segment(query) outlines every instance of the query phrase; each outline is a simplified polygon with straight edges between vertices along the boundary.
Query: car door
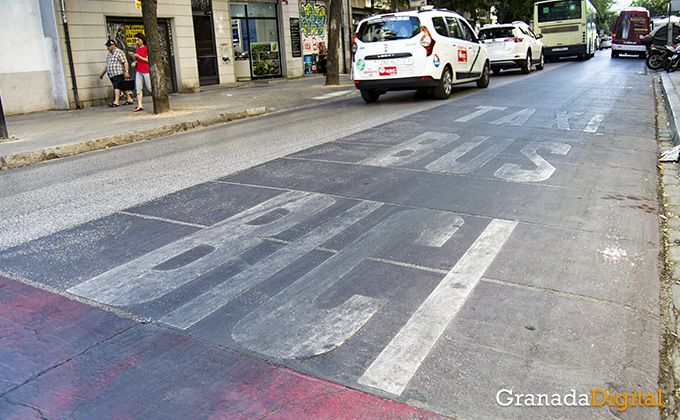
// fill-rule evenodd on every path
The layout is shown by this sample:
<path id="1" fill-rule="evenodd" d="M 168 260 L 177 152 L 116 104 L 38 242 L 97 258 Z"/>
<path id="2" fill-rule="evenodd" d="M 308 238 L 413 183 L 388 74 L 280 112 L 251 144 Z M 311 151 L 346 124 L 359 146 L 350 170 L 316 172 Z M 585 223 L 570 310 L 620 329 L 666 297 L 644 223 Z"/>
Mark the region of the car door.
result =
<path id="1" fill-rule="evenodd" d="M 432 58 L 435 67 L 439 73 L 436 78 L 438 78 L 447 63 L 451 63 L 453 73 L 452 77 L 456 79 L 456 70 L 455 65 L 456 61 L 456 44 L 455 39 L 451 38 L 447 27 L 445 18 L 442 16 L 432 16 L 432 23 L 435 33 L 440 36 L 437 41 L 439 44 L 435 48 L 435 52 Z"/>
<path id="2" fill-rule="evenodd" d="M 481 46 L 477 38 L 469 24 L 463 19 L 451 16 L 446 18 L 450 35 L 457 39 L 457 54 L 456 61 L 457 65 L 456 72 L 456 79 L 473 79 L 478 77 L 481 73 L 484 63 L 480 58 L 480 52 Z"/>
<path id="3" fill-rule="evenodd" d="M 521 26 L 522 31 L 528 38 L 532 56 L 532 60 L 538 60 L 540 56 L 541 52 L 541 44 L 538 40 L 536 36 L 533 32 L 530 27 L 526 26 L 527 27 Z"/>

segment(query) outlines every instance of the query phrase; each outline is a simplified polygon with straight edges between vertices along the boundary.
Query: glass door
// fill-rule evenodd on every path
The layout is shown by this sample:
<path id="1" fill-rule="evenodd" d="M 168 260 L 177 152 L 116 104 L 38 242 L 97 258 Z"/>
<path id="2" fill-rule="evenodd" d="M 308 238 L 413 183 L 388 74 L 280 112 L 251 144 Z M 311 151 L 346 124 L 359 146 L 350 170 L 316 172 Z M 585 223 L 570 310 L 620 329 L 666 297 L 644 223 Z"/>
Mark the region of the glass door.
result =
<path id="1" fill-rule="evenodd" d="M 236 74 L 237 80 L 244 80 L 248 78 L 265 78 L 278 77 L 282 75 L 280 56 L 280 49 L 276 8 L 276 3 L 249 3 L 247 4 L 231 4 L 232 28 L 236 66 Z"/>
<path id="2" fill-rule="evenodd" d="M 218 84 L 219 80 L 217 62 L 218 64 L 212 15 L 212 7 L 211 0 L 192 0 L 192 5 L 193 21 L 199 77 L 199 85 L 205 85 Z"/>

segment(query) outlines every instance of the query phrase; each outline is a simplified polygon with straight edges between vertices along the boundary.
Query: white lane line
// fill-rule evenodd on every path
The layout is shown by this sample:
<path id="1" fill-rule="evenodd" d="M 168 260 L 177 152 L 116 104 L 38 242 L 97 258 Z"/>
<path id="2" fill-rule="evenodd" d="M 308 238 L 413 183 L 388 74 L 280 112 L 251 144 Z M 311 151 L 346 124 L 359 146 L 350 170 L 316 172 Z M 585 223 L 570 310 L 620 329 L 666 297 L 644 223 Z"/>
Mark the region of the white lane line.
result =
<path id="1" fill-rule="evenodd" d="M 353 92 L 353 90 L 349 90 L 345 91 L 339 91 L 326 94 L 321 96 L 315 97 L 312 99 L 317 100 L 322 100 L 345 95 L 349 94 Z"/>
<path id="2" fill-rule="evenodd" d="M 359 379 L 358 383 L 385 391 L 396 395 L 400 395 L 436 342 L 453 319 L 517 225 L 517 222 L 494 219 L 487 227 L 440 283 Z"/>

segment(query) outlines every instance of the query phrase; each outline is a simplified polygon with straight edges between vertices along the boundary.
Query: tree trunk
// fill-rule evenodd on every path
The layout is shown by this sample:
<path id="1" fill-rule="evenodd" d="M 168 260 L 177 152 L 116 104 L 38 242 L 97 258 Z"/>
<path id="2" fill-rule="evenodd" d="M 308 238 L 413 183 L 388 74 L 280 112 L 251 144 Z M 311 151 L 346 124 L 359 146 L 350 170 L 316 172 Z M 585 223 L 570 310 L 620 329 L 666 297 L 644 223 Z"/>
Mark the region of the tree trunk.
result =
<path id="1" fill-rule="evenodd" d="M 328 48 L 326 82 L 325 83 L 327 86 L 340 84 L 339 76 L 340 66 L 339 52 L 341 31 L 340 28 L 341 23 L 342 5 L 341 0 L 330 0 L 329 17 Z"/>
<path id="2" fill-rule="evenodd" d="M 149 64 L 149 71 L 151 82 L 153 102 L 153 113 L 158 114 L 170 111 L 170 107 L 166 82 L 162 60 L 157 19 L 157 0 L 141 0 L 144 29 L 147 43 Z"/>

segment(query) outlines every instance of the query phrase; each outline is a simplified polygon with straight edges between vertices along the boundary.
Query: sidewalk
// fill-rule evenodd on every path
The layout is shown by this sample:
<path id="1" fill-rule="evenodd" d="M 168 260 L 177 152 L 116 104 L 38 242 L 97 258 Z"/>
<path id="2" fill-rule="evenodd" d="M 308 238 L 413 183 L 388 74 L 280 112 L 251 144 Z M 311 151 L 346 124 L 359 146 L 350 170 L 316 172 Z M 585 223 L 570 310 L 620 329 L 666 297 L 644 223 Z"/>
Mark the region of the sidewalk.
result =
<path id="1" fill-rule="evenodd" d="M 659 163 L 662 195 L 660 206 L 660 220 L 663 234 L 665 266 L 662 271 L 660 301 L 660 312 L 667 325 L 662 324 L 660 357 L 661 359 L 660 384 L 665 395 L 669 396 L 662 419 L 680 419 L 680 340 L 678 335 L 680 328 L 678 324 L 680 311 L 680 171 L 678 162 Z M 680 143 L 679 129 L 680 125 L 680 72 L 668 73 L 659 71 L 660 89 L 664 99 L 657 104 L 656 114 L 659 155 Z"/>
<path id="2" fill-rule="evenodd" d="M 112 108 L 105 106 L 94 107 L 78 110 L 51 111 L 6 117 L 7 129 L 12 140 L 0 142 L 0 170 L 12 169 L 56 158 L 70 156 L 118 145 L 142 141 L 239 119 L 292 109 L 315 106 L 321 102 L 358 93 L 348 75 L 341 75 L 341 86 L 325 86 L 325 76 L 315 76 L 292 80 L 275 79 L 268 81 L 257 81 L 232 85 L 227 88 L 211 89 L 195 94 L 170 94 L 171 112 L 154 116 L 152 97 L 144 97 L 145 111 L 133 113 L 134 105 Z"/>

